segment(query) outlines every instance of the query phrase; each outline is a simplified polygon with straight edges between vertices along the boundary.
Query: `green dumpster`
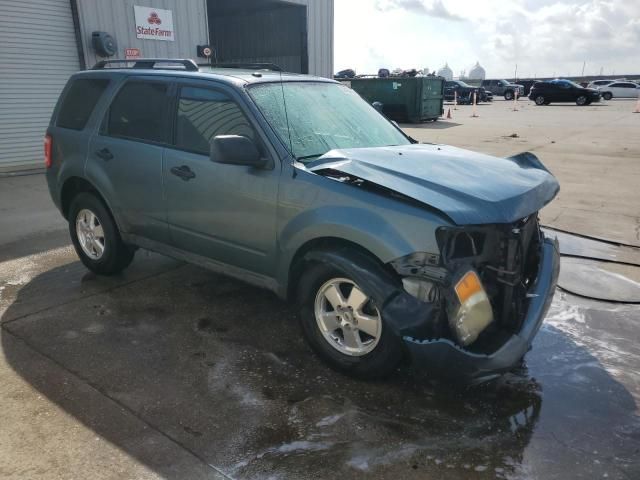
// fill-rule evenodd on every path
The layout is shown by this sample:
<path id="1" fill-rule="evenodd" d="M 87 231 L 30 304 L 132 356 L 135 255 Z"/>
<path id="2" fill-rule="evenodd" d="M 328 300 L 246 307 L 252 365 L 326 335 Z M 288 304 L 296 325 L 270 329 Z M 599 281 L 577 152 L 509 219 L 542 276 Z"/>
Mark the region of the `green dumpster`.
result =
<path id="1" fill-rule="evenodd" d="M 388 117 L 399 122 L 408 122 L 417 123 L 430 120 L 434 121 L 443 115 L 444 87 L 445 78 L 433 76 L 420 77 L 355 78 L 350 80 L 350 87 L 370 103 L 379 102 L 383 104 L 382 111 Z"/>

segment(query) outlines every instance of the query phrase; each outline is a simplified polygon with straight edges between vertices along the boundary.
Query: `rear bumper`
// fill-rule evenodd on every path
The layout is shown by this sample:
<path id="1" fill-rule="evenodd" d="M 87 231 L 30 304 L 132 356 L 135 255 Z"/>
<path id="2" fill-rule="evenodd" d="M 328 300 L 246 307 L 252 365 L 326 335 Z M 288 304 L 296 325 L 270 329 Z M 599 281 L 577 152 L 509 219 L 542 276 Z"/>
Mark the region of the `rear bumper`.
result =
<path id="1" fill-rule="evenodd" d="M 469 352 L 446 339 L 432 340 L 417 340 L 404 336 L 404 341 L 410 353 L 414 365 L 437 376 L 442 376 L 467 383 L 478 383 L 493 378 L 517 365 L 530 348 L 533 340 L 539 329 L 549 308 L 556 287 L 559 270 L 559 254 L 557 241 L 546 239 L 542 246 L 538 278 L 528 293 L 531 298 L 525 320 L 519 333 L 514 335 L 497 351 L 488 355 Z"/>

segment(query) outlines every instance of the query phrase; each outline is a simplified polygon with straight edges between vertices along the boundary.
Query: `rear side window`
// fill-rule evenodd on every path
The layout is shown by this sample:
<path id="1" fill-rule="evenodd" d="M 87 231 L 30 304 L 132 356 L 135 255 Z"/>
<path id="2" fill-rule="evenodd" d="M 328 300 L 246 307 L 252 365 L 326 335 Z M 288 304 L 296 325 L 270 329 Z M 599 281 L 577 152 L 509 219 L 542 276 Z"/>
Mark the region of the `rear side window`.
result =
<path id="1" fill-rule="evenodd" d="M 109 109 L 106 133 L 110 136 L 161 143 L 167 142 L 168 85 L 161 82 L 132 81 L 124 85 L 113 101 Z"/>
<path id="2" fill-rule="evenodd" d="M 74 81 L 65 95 L 59 112 L 56 124 L 59 127 L 77 130 L 83 130 L 86 124 L 102 94 L 109 84 L 109 79 L 78 79 Z"/>
<path id="3" fill-rule="evenodd" d="M 215 90 L 192 87 L 182 87 L 180 93 L 177 112 L 176 131 L 176 144 L 178 148 L 208 155 L 210 150 L 210 142 L 216 135 L 241 135 L 255 140 L 254 130 L 236 102 L 225 93 Z"/>

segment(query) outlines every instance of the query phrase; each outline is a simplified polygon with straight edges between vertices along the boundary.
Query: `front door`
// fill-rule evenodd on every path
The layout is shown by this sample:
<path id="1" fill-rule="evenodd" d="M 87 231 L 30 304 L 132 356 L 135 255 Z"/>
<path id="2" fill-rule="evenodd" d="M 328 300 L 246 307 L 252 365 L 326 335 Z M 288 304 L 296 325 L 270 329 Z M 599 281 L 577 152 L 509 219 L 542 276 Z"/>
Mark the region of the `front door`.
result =
<path id="1" fill-rule="evenodd" d="M 267 276 L 272 276 L 275 263 L 277 197 L 281 163 L 272 158 L 268 168 L 255 168 L 244 166 L 222 164 L 212 161 L 209 156 L 210 142 L 216 135 L 243 135 L 254 140 L 263 154 L 269 156 L 263 139 L 247 115 L 237 94 L 230 89 L 184 84 L 178 86 L 175 114 L 174 148 L 165 149 L 163 171 L 166 193 L 167 216 L 172 244 L 180 249 L 210 258 L 217 261 Z"/>

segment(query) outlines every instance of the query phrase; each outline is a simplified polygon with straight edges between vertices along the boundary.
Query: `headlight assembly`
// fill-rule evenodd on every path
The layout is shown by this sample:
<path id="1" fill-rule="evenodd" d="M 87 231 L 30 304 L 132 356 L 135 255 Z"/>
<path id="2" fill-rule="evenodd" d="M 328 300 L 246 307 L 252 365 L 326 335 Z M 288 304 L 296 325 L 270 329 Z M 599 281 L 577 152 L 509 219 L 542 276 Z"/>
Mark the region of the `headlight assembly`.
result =
<path id="1" fill-rule="evenodd" d="M 451 302 L 449 309 L 449 324 L 457 339 L 461 345 L 466 346 L 474 342 L 482 331 L 493 321 L 493 312 L 491 304 L 488 297 L 476 272 L 471 269 L 461 277 L 454 287 L 456 302 Z"/>

